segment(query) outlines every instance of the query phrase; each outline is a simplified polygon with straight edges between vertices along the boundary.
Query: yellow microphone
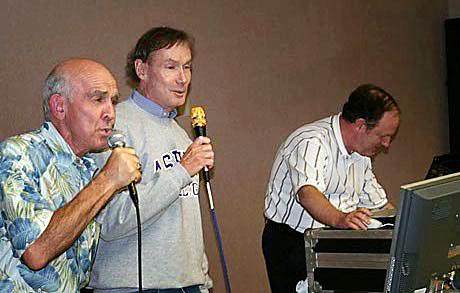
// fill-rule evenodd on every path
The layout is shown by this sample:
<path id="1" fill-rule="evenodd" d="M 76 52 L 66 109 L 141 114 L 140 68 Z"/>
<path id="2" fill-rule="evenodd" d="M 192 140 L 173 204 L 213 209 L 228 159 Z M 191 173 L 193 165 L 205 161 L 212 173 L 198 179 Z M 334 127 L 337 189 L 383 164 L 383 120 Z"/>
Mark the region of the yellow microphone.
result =
<path id="1" fill-rule="evenodd" d="M 191 112 L 191 123 L 192 127 L 194 130 L 196 137 L 202 136 L 206 136 L 206 118 L 204 110 L 202 107 L 196 106 L 197 107 L 192 107 Z"/>

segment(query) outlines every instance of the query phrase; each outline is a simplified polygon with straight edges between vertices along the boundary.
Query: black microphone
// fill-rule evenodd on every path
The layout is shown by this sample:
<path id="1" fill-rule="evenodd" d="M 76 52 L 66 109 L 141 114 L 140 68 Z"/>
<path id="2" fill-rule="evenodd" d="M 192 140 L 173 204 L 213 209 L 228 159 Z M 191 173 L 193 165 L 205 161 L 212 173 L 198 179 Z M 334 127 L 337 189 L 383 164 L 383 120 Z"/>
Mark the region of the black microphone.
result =
<path id="1" fill-rule="evenodd" d="M 114 129 L 108 137 L 107 140 L 108 146 L 112 149 L 119 147 L 125 147 L 126 143 L 125 142 L 125 136 L 121 131 L 117 130 Z M 129 193 L 132 200 L 137 207 L 138 204 L 138 196 L 137 191 L 134 180 L 133 182 L 129 183 L 128 186 Z"/>
<path id="2" fill-rule="evenodd" d="M 195 137 L 204 136 L 206 136 L 206 122 L 205 113 L 203 108 L 198 106 L 196 107 L 192 107 L 191 112 L 191 124 L 195 134 Z M 210 180 L 209 171 L 207 166 L 206 165 L 203 169 L 203 175 L 205 182 L 210 182 Z"/>

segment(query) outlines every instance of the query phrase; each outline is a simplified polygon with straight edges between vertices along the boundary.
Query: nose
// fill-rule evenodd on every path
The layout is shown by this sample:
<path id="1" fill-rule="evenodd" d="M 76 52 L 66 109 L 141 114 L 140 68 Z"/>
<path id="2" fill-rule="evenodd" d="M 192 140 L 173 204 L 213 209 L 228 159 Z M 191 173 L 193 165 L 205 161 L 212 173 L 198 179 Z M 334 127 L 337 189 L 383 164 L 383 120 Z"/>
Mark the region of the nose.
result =
<path id="1" fill-rule="evenodd" d="M 114 106 L 112 102 L 109 102 L 105 108 L 103 112 L 103 120 L 105 120 L 110 122 L 114 120 L 115 118 L 115 110 Z"/>
<path id="2" fill-rule="evenodd" d="M 178 72 L 177 81 L 180 84 L 184 84 L 188 83 L 189 79 L 188 73 L 184 68 L 180 68 Z"/>

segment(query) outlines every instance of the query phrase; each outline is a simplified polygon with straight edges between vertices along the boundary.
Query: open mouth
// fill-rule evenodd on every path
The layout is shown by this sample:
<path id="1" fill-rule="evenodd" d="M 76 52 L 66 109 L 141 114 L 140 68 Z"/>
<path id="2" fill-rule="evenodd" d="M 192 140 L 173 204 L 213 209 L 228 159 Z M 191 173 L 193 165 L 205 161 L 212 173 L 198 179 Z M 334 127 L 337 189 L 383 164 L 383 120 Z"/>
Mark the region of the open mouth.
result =
<path id="1" fill-rule="evenodd" d="M 99 131 L 105 136 L 109 136 L 112 131 L 112 127 L 108 128 L 104 128 Z"/>
<path id="2" fill-rule="evenodd" d="M 176 95 L 176 96 L 183 97 L 186 93 L 186 91 L 178 90 L 172 90 L 172 93 Z"/>

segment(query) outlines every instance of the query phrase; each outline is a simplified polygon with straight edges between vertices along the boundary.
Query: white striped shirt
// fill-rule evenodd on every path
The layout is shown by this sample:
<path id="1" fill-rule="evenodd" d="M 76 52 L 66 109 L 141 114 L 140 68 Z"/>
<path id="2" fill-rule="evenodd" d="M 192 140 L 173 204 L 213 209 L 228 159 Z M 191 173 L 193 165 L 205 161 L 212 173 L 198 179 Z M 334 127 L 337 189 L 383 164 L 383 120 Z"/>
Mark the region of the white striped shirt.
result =
<path id="1" fill-rule="evenodd" d="M 345 147 L 340 130 L 339 119 L 340 113 L 303 126 L 294 131 L 278 149 L 271 173 L 265 199 L 265 209 L 264 213 L 267 218 L 275 222 L 288 224 L 292 228 L 302 233 L 307 229 L 325 226 L 313 219 L 310 215 L 299 203 L 297 193 L 304 185 L 310 185 L 315 187 L 324 194 L 333 206 L 344 212 L 350 212 L 359 207 L 376 208 L 384 206 L 387 202 L 385 191 L 378 183 L 373 173 L 370 159 L 355 152 L 350 155 Z"/>

